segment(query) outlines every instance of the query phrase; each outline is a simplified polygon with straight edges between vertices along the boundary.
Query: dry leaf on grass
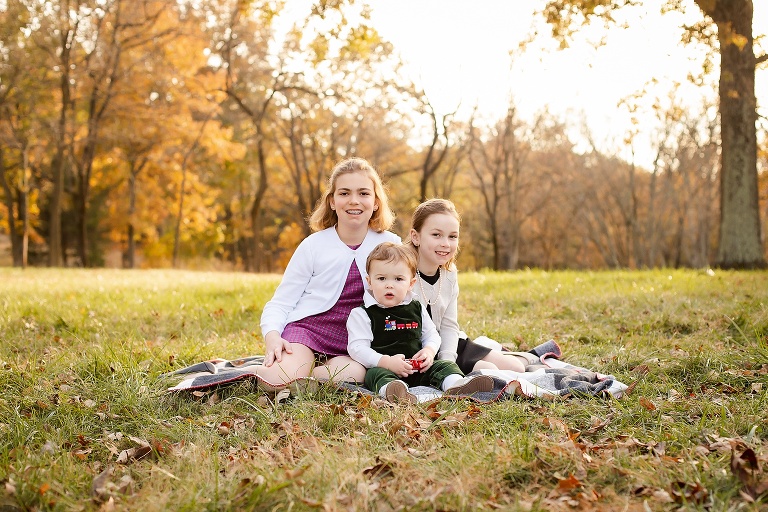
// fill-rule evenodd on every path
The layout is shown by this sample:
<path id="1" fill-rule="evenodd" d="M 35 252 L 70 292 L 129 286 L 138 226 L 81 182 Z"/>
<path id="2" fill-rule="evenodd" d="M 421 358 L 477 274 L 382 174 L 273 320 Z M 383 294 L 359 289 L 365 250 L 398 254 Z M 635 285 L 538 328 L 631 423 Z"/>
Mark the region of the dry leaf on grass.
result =
<path id="1" fill-rule="evenodd" d="M 570 429 L 564 421 L 557 418 L 551 417 L 546 417 L 542 419 L 542 423 L 547 426 L 552 430 L 561 432 L 566 434 L 570 434 Z"/>
<path id="2" fill-rule="evenodd" d="M 375 465 L 368 467 L 363 470 L 363 475 L 373 479 L 382 479 L 392 477 L 394 476 L 394 470 L 393 465 L 388 462 L 381 461 L 380 457 L 377 457 Z"/>
<path id="3" fill-rule="evenodd" d="M 740 481 L 745 486 L 742 495 L 744 494 L 752 500 L 768 492 L 768 479 L 760 480 L 760 469 L 756 454 L 751 448 L 747 448 L 738 456 L 737 451 L 734 447 L 731 456 L 730 466 L 732 472 Z"/>
<path id="4" fill-rule="evenodd" d="M 644 397 L 640 397 L 639 400 L 639 404 L 647 410 L 651 411 L 655 411 L 656 410 L 656 406 L 648 399 Z"/>
<path id="5" fill-rule="evenodd" d="M 690 483 L 679 481 L 671 483 L 670 492 L 675 502 L 684 504 L 687 503 L 704 504 L 709 497 L 709 492 L 698 482 Z"/>
<path id="6" fill-rule="evenodd" d="M 601 430 L 605 427 L 610 423 L 614 416 L 615 415 L 611 414 L 604 419 L 596 417 L 592 417 L 592 422 L 590 428 L 585 431 L 586 434 L 593 434 Z"/>
<path id="7" fill-rule="evenodd" d="M 562 494 L 571 492 L 572 490 L 582 486 L 582 483 L 572 474 L 567 478 L 558 480 L 557 491 Z"/>

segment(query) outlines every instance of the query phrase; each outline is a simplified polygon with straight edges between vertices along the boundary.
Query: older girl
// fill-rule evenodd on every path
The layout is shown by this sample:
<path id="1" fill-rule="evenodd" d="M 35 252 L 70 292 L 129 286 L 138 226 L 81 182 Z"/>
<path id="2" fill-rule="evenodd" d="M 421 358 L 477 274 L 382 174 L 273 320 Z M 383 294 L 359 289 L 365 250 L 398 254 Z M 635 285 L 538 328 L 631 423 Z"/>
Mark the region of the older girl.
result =
<path id="1" fill-rule="evenodd" d="M 440 334 L 442 342 L 437 358 L 455 361 L 463 372 L 468 373 L 474 370 L 487 369 L 497 369 L 524 372 L 528 357 L 490 348 L 472 341 L 460 330 L 458 322 L 458 301 L 459 287 L 455 261 L 459 244 L 460 217 L 453 203 L 444 199 L 430 199 L 420 204 L 413 213 L 409 239 L 405 242 L 414 246 L 418 259 L 418 278 L 413 290 L 419 300 L 427 309 Z"/>
<path id="2" fill-rule="evenodd" d="M 348 356 L 346 321 L 351 310 L 363 303 L 366 257 L 377 244 L 387 241 L 399 242 L 400 237 L 388 231 L 394 220 L 382 182 L 376 170 L 363 158 L 351 158 L 342 161 L 333 168 L 325 193 L 309 219 L 313 233 L 302 241 L 289 261 L 282 279 L 272 298 L 264 307 L 261 319 L 261 328 L 266 346 L 264 365 L 257 367 L 257 375 L 273 385 L 281 385 L 303 377 L 329 378 L 335 381 L 364 381 L 365 368 Z"/>

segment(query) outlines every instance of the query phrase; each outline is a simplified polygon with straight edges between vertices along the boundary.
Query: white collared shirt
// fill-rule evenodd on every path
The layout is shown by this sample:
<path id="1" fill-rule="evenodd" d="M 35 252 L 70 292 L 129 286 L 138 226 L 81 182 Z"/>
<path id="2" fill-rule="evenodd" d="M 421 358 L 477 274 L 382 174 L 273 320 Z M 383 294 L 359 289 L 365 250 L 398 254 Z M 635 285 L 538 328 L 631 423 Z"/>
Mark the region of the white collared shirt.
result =
<path id="1" fill-rule="evenodd" d="M 362 306 L 352 310 L 347 322 L 348 338 L 348 354 L 355 360 L 367 368 L 376 367 L 383 355 L 371 348 L 373 337 L 370 317 Z M 422 348 L 431 347 L 436 355 L 440 348 L 440 336 L 433 322 L 422 303 L 421 316 L 422 335 L 421 336 Z M 386 309 L 386 307 L 377 302 L 368 289 L 364 295 L 364 302 L 367 307 L 376 304 Z M 401 305 L 409 304 L 416 296 L 410 291 Z M 403 354 L 409 359 L 415 354 Z"/>

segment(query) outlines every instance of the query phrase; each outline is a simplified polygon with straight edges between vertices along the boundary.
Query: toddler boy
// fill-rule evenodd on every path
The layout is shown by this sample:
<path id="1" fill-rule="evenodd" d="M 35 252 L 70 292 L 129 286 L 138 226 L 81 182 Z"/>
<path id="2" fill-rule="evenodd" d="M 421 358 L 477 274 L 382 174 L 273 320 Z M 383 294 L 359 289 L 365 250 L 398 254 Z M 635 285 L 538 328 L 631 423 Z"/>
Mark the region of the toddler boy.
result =
<path id="1" fill-rule="evenodd" d="M 416 280 L 417 261 L 414 252 L 406 245 L 384 242 L 375 247 L 368 257 L 366 263 L 368 289 L 364 296 L 364 306 L 353 309 L 347 322 L 349 355 L 368 369 L 365 378 L 365 386 L 390 401 L 418 402 L 416 396 L 409 392 L 409 386 L 426 385 L 443 390 L 447 395 L 467 395 L 479 392 L 490 392 L 493 388 L 493 379 L 489 376 L 466 377 L 453 361 L 433 360 L 442 343 L 439 334 L 432 320 L 421 304 L 413 298 L 412 290 Z"/>

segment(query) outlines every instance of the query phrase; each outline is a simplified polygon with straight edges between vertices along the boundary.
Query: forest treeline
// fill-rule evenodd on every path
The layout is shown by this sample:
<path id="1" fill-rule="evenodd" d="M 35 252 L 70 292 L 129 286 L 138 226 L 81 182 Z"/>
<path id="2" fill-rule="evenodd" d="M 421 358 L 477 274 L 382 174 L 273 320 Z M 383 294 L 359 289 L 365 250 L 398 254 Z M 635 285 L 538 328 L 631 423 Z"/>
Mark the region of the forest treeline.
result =
<path id="1" fill-rule="evenodd" d="M 9 237 L 13 265 L 161 267 L 206 265 L 245 270 L 279 272 L 309 229 L 305 219 L 322 193 L 328 173 L 338 159 L 354 155 L 369 159 L 383 175 L 398 219 L 393 230 L 404 236 L 412 210 L 424 197 L 452 198 L 463 214 L 460 267 L 514 269 L 525 267 L 594 269 L 675 266 L 705 267 L 714 261 L 718 233 L 720 136 L 717 109 L 703 93 L 700 108 L 691 109 L 676 90 L 647 103 L 659 122 L 652 129 L 655 157 L 651 168 L 641 168 L 618 156 L 630 152 L 641 125 L 618 137 L 625 145 L 607 154 L 586 133 L 578 145 L 570 137 L 575 127 L 543 110 L 531 120 L 520 117 L 511 90 L 509 106 L 492 119 L 438 112 L 418 84 L 406 79 L 395 48 L 379 36 L 363 9 L 353 1 L 317 2 L 309 17 L 286 30 L 277 20 L 282 2 L 229 0 L 17 0 L 0 7 L 0 232 Z M 762 226 L 768 221 L 768 172 L 759 173 Z M 768 142 L 761 130 L 759 160 L 765 169 Z M 636 109 L 640 99 L 628 98 L 623 108 Z"/>

